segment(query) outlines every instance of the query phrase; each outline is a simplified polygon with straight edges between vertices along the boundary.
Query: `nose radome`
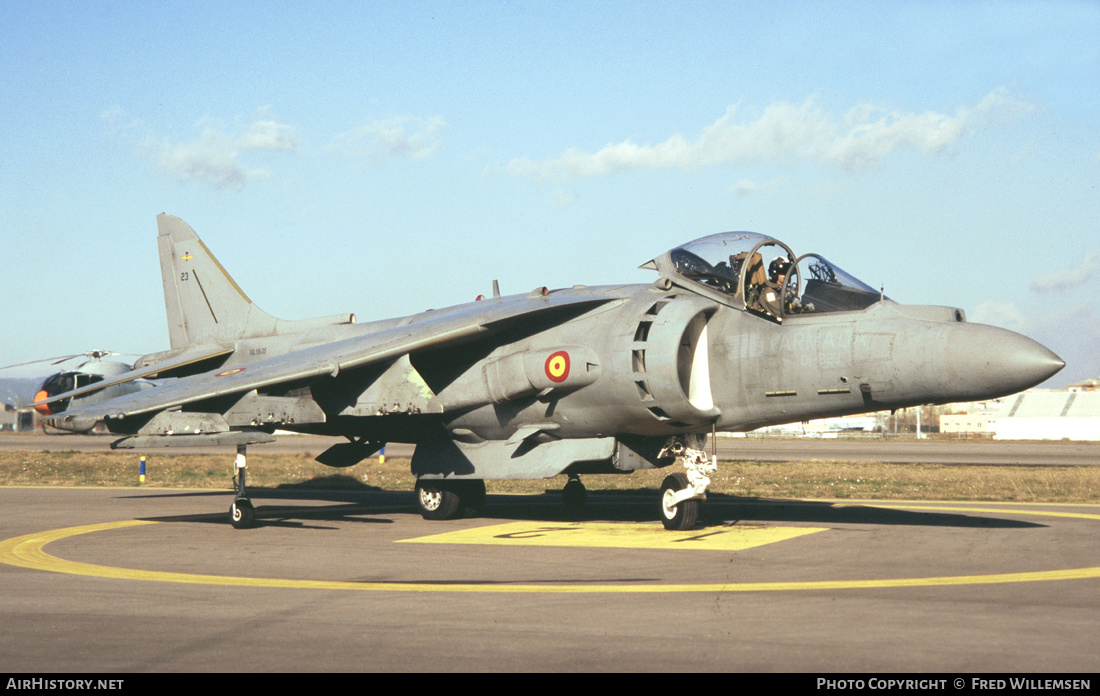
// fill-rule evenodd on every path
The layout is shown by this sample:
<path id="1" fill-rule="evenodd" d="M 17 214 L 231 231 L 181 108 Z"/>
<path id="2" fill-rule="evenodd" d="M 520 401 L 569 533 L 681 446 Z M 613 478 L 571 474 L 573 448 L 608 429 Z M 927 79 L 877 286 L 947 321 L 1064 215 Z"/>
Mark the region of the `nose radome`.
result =
<path id="1" fill-rule="evenodd" d="M 981 396 L 975 398 L 993 398 L 1023 391 L 1041 383 L 1055 374 L 1065 366 L 1064 361 L 1046 347 L 1031 339 L 1006 329 L 978 324 L 959 324 L 948 338 L 945 358 L 953 365 L 960 380 Z"/>

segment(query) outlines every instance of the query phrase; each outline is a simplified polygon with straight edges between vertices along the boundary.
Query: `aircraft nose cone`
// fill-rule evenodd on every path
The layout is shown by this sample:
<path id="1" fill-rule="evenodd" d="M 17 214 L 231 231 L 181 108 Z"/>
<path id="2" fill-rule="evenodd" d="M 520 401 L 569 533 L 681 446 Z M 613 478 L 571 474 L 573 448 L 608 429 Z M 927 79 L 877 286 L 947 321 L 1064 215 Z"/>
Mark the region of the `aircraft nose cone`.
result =
<path id="1" fill-rule="evenodd" d="M 986 399 L 1020 392 L 1041 383 L 1061 370 L 1066 365 L 1057 355 L 1039 343 L 1012 331 L 980 324 L 960 324 L 954 335 L 947 337 L 946 356 L 949 363 L 954 365 L 959 381 L 971 386 Z"/>

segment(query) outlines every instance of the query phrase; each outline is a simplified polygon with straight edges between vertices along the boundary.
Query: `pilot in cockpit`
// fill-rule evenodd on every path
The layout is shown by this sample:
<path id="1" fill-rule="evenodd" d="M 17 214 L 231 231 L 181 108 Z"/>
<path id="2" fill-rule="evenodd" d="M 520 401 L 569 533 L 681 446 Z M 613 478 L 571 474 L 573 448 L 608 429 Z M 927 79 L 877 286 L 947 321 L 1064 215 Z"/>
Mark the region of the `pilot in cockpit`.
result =
<path id="1" fill-rule="evenodd" d="M 792 264 L 788 259 L 782 256 L 778 256 L 769 264 L 769 279 L 776 289 L 784 294 L 783 309 L 788 314 L 801 312 L 801 304 L 796 294 L 797 290 L 793 288 L 785 288 L 784 285 Z"/>
<path id="2" fill-rule="evenodd" d="M 780 289 L 791 264 L 780 256 L 772 261 L 765 274 L 763 261 L 759 253 L 754 253 L 751 260 L 746 278 L 746 295 L 749 307 L 759 312 L 775 317 L 779 317 L 781 313 L 780 300 Z"/>
<path id="3" fill-rule="evenodd" d="M 791 265 L 788 260 L 781 256 L 777 256 L 769 265 L 769 277 L 772 282 L 781 288 L 784 282 Z"/>

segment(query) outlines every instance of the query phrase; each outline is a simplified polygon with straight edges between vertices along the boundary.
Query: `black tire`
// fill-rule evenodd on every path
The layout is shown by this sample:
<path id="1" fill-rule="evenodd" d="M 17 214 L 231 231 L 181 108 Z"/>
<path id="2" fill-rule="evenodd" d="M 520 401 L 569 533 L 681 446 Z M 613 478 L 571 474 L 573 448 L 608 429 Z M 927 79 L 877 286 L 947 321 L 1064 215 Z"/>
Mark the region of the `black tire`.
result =
<path id="1" fill-rule="evenodd" d="M 679 472 L 667 476 L 664 480 L 661 487 L 661 498 L 659 502 L 660 515 L 664 526 L 667 530 L 680 531 L 689 530 L 695 527 L 698 521 L 700 506 L 700 500 L 686 500 L 672 507 L 666 504 L 666 498 L 671 497 L 674 493 L 689 487 L 687 475 Z"/>
<path id="2" fill-rule="evenodd" d="M 432 480 L 417 480 L 415 491 L 416 505 L 423 518 L 429 520 L 442 520 L 451 519 L 458 516 L 461 504 L 461 495 L 447 482 Z"/>
<path id="3" fill-rule="evenodd" d="M 236 529 L 246 529 L 252 527 L 255 522 L 255 511 L 253 506 L 247 498 L 237 498 L 231 506 L 229 513 L 230 523 Z"/>
<path id="4" fill-rule="evenodd" d="M 570 479 L 563 488 L 562 493 L 563 501 L 566 506 L 571 509 L 579 509 L 583 507 L 586 501 L 587 493 L 586 488 L 579 479 Z"/>

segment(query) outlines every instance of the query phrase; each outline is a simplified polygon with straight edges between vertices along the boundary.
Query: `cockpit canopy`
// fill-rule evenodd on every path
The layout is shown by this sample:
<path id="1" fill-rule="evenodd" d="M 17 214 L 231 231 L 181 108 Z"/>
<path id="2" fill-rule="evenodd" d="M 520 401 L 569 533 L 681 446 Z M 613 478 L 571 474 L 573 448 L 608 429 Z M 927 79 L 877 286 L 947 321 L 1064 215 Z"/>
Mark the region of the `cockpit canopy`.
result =
<path id="1" fill-rule="evenodd" d="M 767 236 L 749 232 L 727 232 L 704 237 L 673 249 L 642 267 L 658 270 L 664 277 L 738 308 L 776 320 L 795 315 L 861 310 L 885 298 L 880 293 L 818 254 L 807 254 L 799 258 L 784 243 Z"/>

